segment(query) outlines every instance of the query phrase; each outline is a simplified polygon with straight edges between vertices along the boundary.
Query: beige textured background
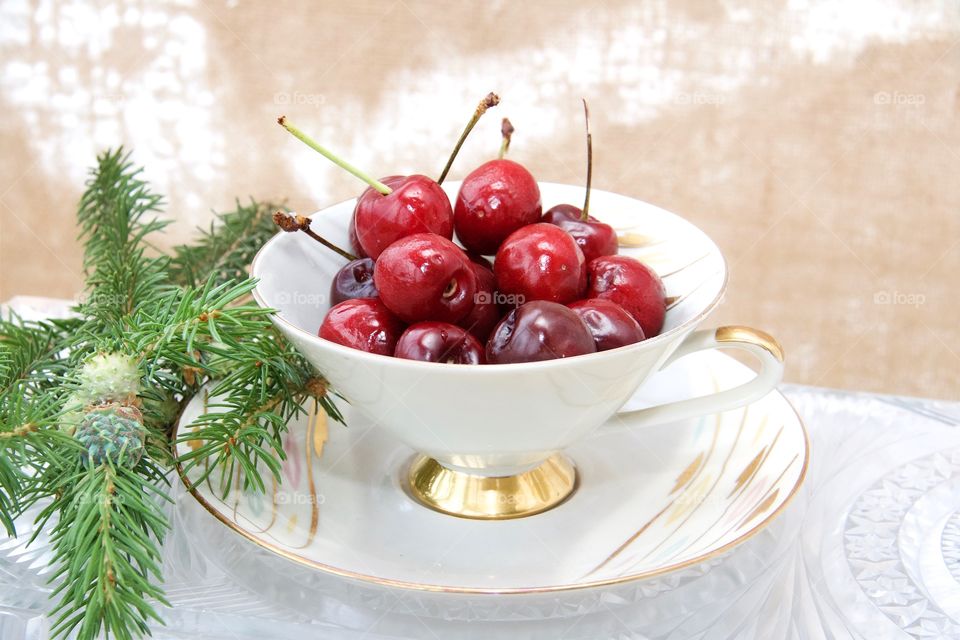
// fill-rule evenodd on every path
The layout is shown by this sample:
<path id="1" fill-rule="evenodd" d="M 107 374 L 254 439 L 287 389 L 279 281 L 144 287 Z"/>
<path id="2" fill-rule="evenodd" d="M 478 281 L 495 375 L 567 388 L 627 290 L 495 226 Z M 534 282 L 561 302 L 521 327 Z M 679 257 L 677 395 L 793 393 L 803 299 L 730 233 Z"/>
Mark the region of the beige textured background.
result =
<path id="1" fill-rule="evenodd" d="M 236 196 L 283 197 L 297 210 L 308 211 L 357 194 L 362 186 L 283 134 L 273 121 L 282 112 L 373 173 L 438 172 L 459 129 L 481 95 L 495 89 L 503 104 L 479 126 L 452 174 L 456 178 L 496 151 L 499 116 L 509 115 L 517 128 L 512 154 L 543 180 L 580 183 L 583 176 L 580 95 L 592 101 L 597 186 L 645 199 L 686 216 L 716 239 L 732 266 L 730 291 L 714 322 L 752 324 L 778 335 L 788 351 L 788 380 L 810 384 L 960 399 L 960 179 L 960 5 L 952 1 L 723 0 L 568 2 L 293 2 L 201 0 L 156 3 L 128 0 L 3 0 L 0 17 L 0 300 L 19 294 L 73 297 L 81 285 L 73 215 L 86 170 L 99 149 L 124 143 L 167 201 L 174 227 L 164 243 L 181 242 Z"/>

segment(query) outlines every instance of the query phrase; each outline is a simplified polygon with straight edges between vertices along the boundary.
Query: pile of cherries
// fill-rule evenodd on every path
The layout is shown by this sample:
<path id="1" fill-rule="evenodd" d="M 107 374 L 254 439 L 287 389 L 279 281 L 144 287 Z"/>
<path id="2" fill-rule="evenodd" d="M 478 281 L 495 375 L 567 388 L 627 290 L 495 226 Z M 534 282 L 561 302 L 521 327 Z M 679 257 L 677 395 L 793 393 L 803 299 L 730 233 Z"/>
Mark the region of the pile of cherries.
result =
<path id="1" fill-rule="evenodd" d="M 486 109 L 499 101 L 490 93 L 474 114 L 439 180 L 420 175 L 386 177 L 377 181 L 333 156 L 283 119 L 279 122 L 294 135 L 370 184 L 357 201 L 350 227 L 351 259 L 335 276 L 330 290 L 331 306 L 319 330 L 320 337 L 345 346 L 372 353 L 422 361 L 463 364 L 496 364 L 538 361 L 575 356 L 621 347 L 657 335 L 663 326 L 666 305 L 664 287 L 656 273 L 633 257 L 618 255 L 618 239 L 612 227 L 588 215 L 592 146 L 587 125 L 588 175 L 584 207 L 561 203 L 543 214 L 538 183 L 525 167 L 504 157 L 512 128 L 504 119 L 504 140 L 499 158 L 485 163 L 465 177 L 453 206 L 440 185 L 466 135 Z M 274 219 L 286 231 L 309 230 L 309 219 L 278 214 Z"/>

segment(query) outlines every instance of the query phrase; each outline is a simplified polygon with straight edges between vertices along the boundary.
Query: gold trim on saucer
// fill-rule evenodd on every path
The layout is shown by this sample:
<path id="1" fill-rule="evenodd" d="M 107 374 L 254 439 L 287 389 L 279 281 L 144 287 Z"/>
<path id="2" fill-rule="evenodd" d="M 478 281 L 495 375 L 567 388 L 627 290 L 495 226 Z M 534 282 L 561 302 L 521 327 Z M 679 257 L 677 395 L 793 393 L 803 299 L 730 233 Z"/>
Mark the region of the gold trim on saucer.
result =
<path id="1" fill-rule="evenodd" d="M 414 459 L 408 470 L 405 487 L 413 498 L 425 506 L 442 513 L 470 519 L 499 520 L 518 518 L 537 514 L 559 505 L 573 493 L 577 484 L 576 469 L 568 459 L 556 454 L 535 468 L 516 475 L 495 477 L 477 475 L 450 469 L 431 458 L 421 455 Z"/>
<path id="2" fill-rule="evenodd" d="M 722 343 L 726 342 L 747 343 L 753 344 L 761 347 L 769 352 L 780 362 L 784 362 L 784 354 L 783 349 L 779 342 L 771 335 L 763 331 L 749 327 L 737 325 L 718 327 L 715 333 L 716 341 Z"/>
<path id="3" fill-rule="evenodd" d="M 425 592 L 482 595 L 539 594 L 565 592 L 624 584 L 640 580 L 653 578 L 720 557 L 728 551 L 754 537 L 791 504 L 805 480 L 810 461 L 811 447 L 810 438 L 803 420 L 789 401 L 781 395 L 787 406 L 796 419 L 804 440 L 802 465 L 795 481 L 776 509 L 767 513 L 748 530 L 742 533 L 735 539 L 709 552 L 682 561 L 664 565 L 657 568 L 604 579 L 580 580 L 575 582 L 541 586 L 497 587 L 464 587 L 406 581 L 382 577 L 330 565 L 305 558 L 281 544 L 266 540 L 227 517 L 222 510 L 206 499 L 186 477 L 179 459 L 175 461 L 177 471 L 186 489 L 202 508 L 227 527 L 256 546 L 266 549 L 292 562 L 330 574 L 379 586 Z M 173 435 L 174 440 L 185 425 L 182 416 L 176 424 Z"/>

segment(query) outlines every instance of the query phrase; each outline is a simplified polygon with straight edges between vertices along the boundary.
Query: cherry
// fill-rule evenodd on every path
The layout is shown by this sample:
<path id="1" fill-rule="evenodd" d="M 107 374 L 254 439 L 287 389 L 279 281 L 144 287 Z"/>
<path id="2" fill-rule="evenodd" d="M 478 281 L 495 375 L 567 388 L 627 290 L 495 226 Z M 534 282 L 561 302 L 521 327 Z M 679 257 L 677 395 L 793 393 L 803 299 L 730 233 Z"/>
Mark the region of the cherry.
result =
<path id="1" fill-rule="evenodd" d="M 640 325 L 646 338 L 656 336 L 663 327 L 666 308 L 665 289 L 658 275 L 651 269 L 636 259 L 626 256 L 605 256 L 593 260 L 588 266 L 589 277 L 588 298 L 599 298 L 609 300 L 622 306 Z"/>
<path id="2" fill-rule="evenodd" d="M 587 171 L 584 201 L 582 209 L 570 204 L 562 204 L 554 206 L 544 214 L 542 221 L 559 226 L 572 235 L 583 252 L 588 263 L 595 258 L 606 255 L 614 255 L 618 253 L 618 240 L 615 231 L 611 226 L 601 222 L 589 215 L 589 208 L 592 177 L 592 136 L 590 132 L 588 107 L 585 99 L 583 102 L 586 127 L 587 157 Z"/>
<path id="3" fill-rule="evenodd" d="M 582 252 L 575 241 L 568 233 L 556 226 L 543 223 L 537 223 L 518 229 L 504 241 L 496 256 L 494 270 L 499 291 L 503 294 L 516 296 L 519 304 L 535 300 L 546 300 L 563 304 L 582 298 L 587 285 L 586 263 Z"/>
<path id="4" fill-rule="evenodd" d="M 378 298 L 378 292 L 373 280 L 375 262 L 370 258 L 359 258 L 349 262 L 336 273 L 331 283 L 330 296 L 330 304 L 335 305 L 346 300 L 358 298 Z"/>
<path id="5" fill-rule="evenodd" d="M 477 279 L 469 260 L 460 248 L 444 237 L 423 232 L 400 239 L 385 249 L 377 260 L 374 272 L 374 282 L 385 305 L 402 320 L 411 323 L 427 320 L 455 322 L 467 315 L 473 307 L 477 286 Z"/>
<path id="6" fill-rule="evenodd" d="M 476 338 L 461 327 L 444 322 L 426 321 L 411 326 L 402 334 L 397 343 L 394 355 L 399 358 L 453 364 L 485 364 L 484 348 Z"/>
<path id="7" fill-rule="evenodd" d="M 485 255 L 494 255 L 507 236 L 521 227 L 538 221 L 542 211 L 540 193 L 536 180 L 522 165 L 502 158 L 508 147 L 513 128 L 505 118 L 502 125 L 503 141 L 499 158 L 483 164 L 468 175 L 461 184 L 454 210 L 454 223 L 457 237 L 469 252 Z"/>
<path id="8" fill-rule="evenodd" d="M 572 303 L 567 306 L 576 313 L 588 328 L 592 335 L 598 351 L 603 351 L 616 348 L 644 340 L 645 336 L 638 322 L 621 306 L 608 300 L 600 299 L 587 299 Z"/>
<path id="9" fill-rule="evenodd" d="M 538 361 L 575 356 L 595 352 L 596 346 L 589 329 L 575 312 L 563 305 L 547 301 L 532 301 L 512 310 L 496 327 L 486 346 L 486 358 L 490 364 L 499 364 Z"/>
<path id="10" fill-rule="evenodd" d="M 388 309 L 381 301 L 375 298 L 358 298 L 344 301 L 331 308 L 324 319 L 319 331 L 319 337 L 352 348 L 371 353 L 383 355 L 393 355 L 397 341 L 403 331 L 403 325 Z"/>
<path id="11" fill-rule="evenodd" d="M 453 214 L 449 199 L 438 183 L 423 175 L 399 176 L 390 176 L 379 181 L 329 151 L 281 116 L 277 122 L 294 136 L 335 164 L 367 183 L 369 187 L 360 196 L 354 210 L 352 223 L 358 246 L 366 256 L 376 259 L 381 251 L 393 242 L 412 233 L 433 232 L 451 239 L 453 231 Z"/>
<path id="12" fill-rule="evenodd" d="M 355 219 L 353 215 L 351 216 L 348 228 L 348 241 L 353 254 L 359 258 L 368 257 L 359 242 L 359 239 L 357 235 Z"/>
<path id="13" fill-rule="evenodd" d="M 595 258 L 608 255 L 616 255 L 618 251 L 618 239 L 615 231 L 611 226 L 597 220 L 592 216 L 584 216 L 583 211 L 574 205 L 566 204 L 559 204 L 548 210 L 543 216 L 542 221 L 560 227 L 571 235 L 581 249 L 588 263 Z"/>
<path id="14" fill-rule="evenodd" d="M 497 301 L 496 284 L 495 277 L 491 269 L 476 261 L 472 261 L 471 266 L 477 278 L 477 285 L 474 308 L 457 324 L 472 333 L 478 340 L 485 342 L 493 329 L 500 320 L 501 316 Z"/>
<path id="15" fill-rule="evenodd" d="M 353 217 L 358 242 L 364 253 L 375 260 L 387 246 L 404 237 L 418 233 L 434 233 L 449 239 L 453 234 L 453 214 L 448 196 L 436 181 L 422 175 L 385 177 L 380 181 L 392 190 L 387 195 L 371 186 L 362 193 L 355 206 Z"/>

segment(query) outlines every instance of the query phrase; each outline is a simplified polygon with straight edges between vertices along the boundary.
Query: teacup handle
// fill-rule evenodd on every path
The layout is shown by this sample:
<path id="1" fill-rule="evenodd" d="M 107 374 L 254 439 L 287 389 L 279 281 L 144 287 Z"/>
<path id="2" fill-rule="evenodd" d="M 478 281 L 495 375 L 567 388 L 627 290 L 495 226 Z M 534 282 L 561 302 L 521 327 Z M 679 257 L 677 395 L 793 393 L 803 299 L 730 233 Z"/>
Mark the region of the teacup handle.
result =
<path id="1" fill-rule="evenodd" d="M 760 370 L 752 380 L 730 389 L 703 396 L 620 413 L 631 416 L 631 426 L 645 426 L 682 420 L 733 409 L 748 404 L 765 396 L 782 380 L 784 369 L 782 348 L 775 338 L 762 331 L 744 326 L 725 326 L 714 329 L 701 330 L 690 334 L 664 363 L 661 370 L 678 359 L 695 352 L 710 349 L 736 349 L 749 352 L 760 361 Z"/>

